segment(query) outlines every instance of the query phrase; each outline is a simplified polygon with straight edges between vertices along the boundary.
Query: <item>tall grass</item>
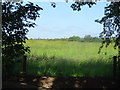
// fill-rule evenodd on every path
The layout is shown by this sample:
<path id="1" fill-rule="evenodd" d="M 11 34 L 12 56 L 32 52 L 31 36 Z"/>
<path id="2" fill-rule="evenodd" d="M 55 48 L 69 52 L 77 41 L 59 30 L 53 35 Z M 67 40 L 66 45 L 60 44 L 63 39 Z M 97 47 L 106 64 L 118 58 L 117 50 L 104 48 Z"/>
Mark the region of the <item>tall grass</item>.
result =
<path id="1" fill-rule="evenodd" d="M 112 49 L 113 45 L 107 48 L 103 48 L 103 49 L 99 55 L 98 52 L 98 51 L 101 44 L 100 43 L 80 42 L 79 42 L 60 41 L 56 41 L 40 40 L 28 40 L 26 45 L 29 45 L 31 48 L 31 55 L 28 56 L 27 67 L 27 73 L 30 74 L 38 75 L 57 76 L 112 76 L 112 56 L 117 54 L 117 50 Z M 17 72 L 19 68 L 16 68 Z M 105 52 L 107 53 L 105 56 Z"/>
<path id="2" fill-rule="evenodd" d="M 105 61 L 102 59 L 98 60 L 100 59 L 94 60 L 92 58 L 91 62 L 90 60 L 82 62 L 77 62 L 70 60 L 64 59 L 60 59 L 50 60 L 50 58 L 48 62 L 47 60 L 45 61 L 28 61 L 28 71 L 27 73 L 29 74 L 50 76 L 112 76 L 112 64 L 111 66 L 112 62 L 111 61 L 107 62 L 103 62 Z"/>
<path id="3" fill-rule="evenodd" d="M 106 57 L 117 54 L 116 50 L 115 50 L 111 47 L 114 45 L 112 45 L 108 48 L 107 49 L 105 48 L 104 47 L 101 53 L 102 54 L 98 54 L 98 51 L 101 44 L 99 43 L 95 43 L 85 42 L 81 43 L 83 42 L 77 42 L 61 41 L 56 41 L 40 40 L 28 40 L 27 42 L 27 46 L 28 44 L 31 48 L 31 55 L 38 56 L 43 56 L 41 55 L 46 54 L 48 56 L 54 56 L 62 58 L 72 59 L 71 58 L 76 60 L 80 60 L 96 57 L 102 57 L 100 56 Z M 107 55 L 105 55 L 105 52 L 107 52 Z"/>

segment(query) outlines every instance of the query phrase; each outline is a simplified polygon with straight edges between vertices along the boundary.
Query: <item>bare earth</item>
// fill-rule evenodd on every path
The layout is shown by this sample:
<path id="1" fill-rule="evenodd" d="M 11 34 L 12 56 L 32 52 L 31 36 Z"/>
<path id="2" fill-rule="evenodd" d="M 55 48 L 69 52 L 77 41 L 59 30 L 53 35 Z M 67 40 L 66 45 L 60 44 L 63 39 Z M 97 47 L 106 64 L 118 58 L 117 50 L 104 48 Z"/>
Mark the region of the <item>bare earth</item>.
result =
<path id="1" fill-rule="evenodd" d="M 24 77 L 13 77 L 9 79 L 5 80 L 4 79 L 2 83 L 2 87 L 3 89 L 1 90 L 4 90 L 12 88 L 13 89 L 21 89 L 21 90 L 25 89 L 40 90 L 46 88 L 52 88 L 56 89 L 65 88 L 100 88 L 104 89 L 109 88 L 120 88 L 120 79 L 111 78 L 99 77 L 66 77 L 68 76 L 64 77 L 60 76 L 55 77 L 45 76 L 32 76 L 28 75 L 23 78 Z"/>

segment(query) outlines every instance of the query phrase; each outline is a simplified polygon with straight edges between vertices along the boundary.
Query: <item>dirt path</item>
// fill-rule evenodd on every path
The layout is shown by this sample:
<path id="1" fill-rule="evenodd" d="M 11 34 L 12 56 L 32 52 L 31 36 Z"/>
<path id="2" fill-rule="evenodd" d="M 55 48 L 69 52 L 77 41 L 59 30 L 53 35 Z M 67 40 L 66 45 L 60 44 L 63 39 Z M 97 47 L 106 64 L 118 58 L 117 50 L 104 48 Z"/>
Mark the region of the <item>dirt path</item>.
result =
<path id="1" fill-rule="evenodd" d="M 104 88 L 102 89 L 107 88 L 120 88 L 119 86 L 120 82 L 119 82 L 120 80 L 112 78 L 95 77 L 50 77 L 42 76 L 44 77 L 38 76 L 27 76 L 23 78 L 14 77 L 8 80 L 3 81 L 3 90 L 6 88 L 22 88 L 22 89 L 26 88 L 24 89 L 28 88 L 36 90 L 38 90 L 42 88 Z"/>

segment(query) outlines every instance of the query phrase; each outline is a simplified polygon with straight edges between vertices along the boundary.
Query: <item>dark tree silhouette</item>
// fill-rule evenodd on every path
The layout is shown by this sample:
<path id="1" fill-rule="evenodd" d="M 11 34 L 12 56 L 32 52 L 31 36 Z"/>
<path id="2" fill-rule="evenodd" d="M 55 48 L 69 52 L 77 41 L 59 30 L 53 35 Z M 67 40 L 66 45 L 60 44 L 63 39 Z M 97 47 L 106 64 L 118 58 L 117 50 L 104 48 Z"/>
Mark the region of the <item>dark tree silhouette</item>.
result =
<path id="1" fill-rule="evenodd" d="M 120 74 L 120 1 L 118 2 L 112 2 L 107 6 L 105 8 L 105 15 L 101 20 L 97 20 L 95 21 L 101 24 L 103 24 L 103 30 L 100 34 L 100 36 L 103 40 L 102 45 L 99 50 L 99 52 L 100 52 L 103 46 L 106 45 L 106 47 L 108 47 L 110 43 L 114 42 L 114 47 L 115 49 L 118 48 L 118 59 L 116 64 L 118 64 L 115 66 L 118 66 L 118 74 Z"/>
<path id="2" fill-rule="evenodd" d="M 106 43 L 106 47 L 112 42 L 114 41 L 115 44 L 114 47 L 115 48 L 120 45 L 120 40 L 119 42 L 120 36 L 120 2 L 112 2 L 106 7 L 105 8 L 105 15 L 101 20 L 97 20 L 95 21 L 101 24 L 103 24 L 103 30 L 100 34 L 100 36 L 103 40 L 103 44 Z"/>
<path id="3" fill-rule="evenodd" d="M 14 66 L 15 61 L 14 58 L 17 57 L 23 56 L 26 52 L 30 53 L 29 47 L 25 46 L 24 43 L 26 43 L 27 38 L 26 35 L 28 31 L 29 31 L 27 27 L 34 27 L 35 25 L 36 24 L 30 21 L 35 20 L 37 20 L 35 19 L 41 15 L 37 12 L 40 10 L 42 10 L 42 8 L 37 5 L 34 5 L 34 4 L 30 2 L 27 4 L 23 5 L 23 3 L 21 2 L 7 2 L 7 1 L 2 3 L 2 52 L 3 70 L 4 68 L 3 72 L 5 74 L 4 72 L 9 73 L 9 74 L 12 73 L 12 70 Z"/>
<path id="4" fill-rule="evenodd" d="M 76 10 L 79 11 L 81 10 L 81 6 L 88 5 L 90 9 L 94 4 L 97 4 L 94 2 L 88 2 L 85 0 L 79 0 L 81 1 L 76 0 L 71 6 L 71 7 L 75 12 Z"/>

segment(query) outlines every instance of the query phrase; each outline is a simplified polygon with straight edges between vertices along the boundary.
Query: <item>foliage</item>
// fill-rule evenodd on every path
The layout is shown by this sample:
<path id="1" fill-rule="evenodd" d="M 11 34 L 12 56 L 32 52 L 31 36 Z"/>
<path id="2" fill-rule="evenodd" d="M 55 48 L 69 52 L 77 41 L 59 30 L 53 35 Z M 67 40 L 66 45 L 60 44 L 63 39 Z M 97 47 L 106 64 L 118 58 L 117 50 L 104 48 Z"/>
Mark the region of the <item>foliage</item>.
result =
<path id="1" fill-rule="evenodd" d="M 103 24 L 103 30 L 100 34 L 100 36 L 103 40 L 101 48 L 102 48 L 105 43 L 106 43 L 106 47 L 112 42 L 114 42 L 115 43 L 114 48 L 115 48 L 120 45 L 120 1 L 118 2 L 112 2 L 107 6 L 105 8 L 105 15 L 101 20 L 97 20 L 95 21 L 101 24 Z"/>
<path id="2" fill-rule="evenodd" d="M 55 2 L 51 2 L 51 5 L 54 9 L 56 7 L 56 3 Z"/>
<path id="3" fill-rule="evenodd" d="M 97 4 L 94 2 L 89 2 L 82 0 L 84 1 L 78 1 L 76 0 L 75 3 L 72 4 L 71 7 L 75 12 L 76 10 L 79 11 L 81 10 L 81 6 L 88 5 L 90 9 L 94 4 Z"/>
<path id="4" fill-rule="evenodd" d="M 102 41 L 101 38 L 97 37 L 92 37 L 92 42 L 101 42 Z"/>
<path id="5" fill-rule="evenodd" d="M 25 46 L 24 47 L 24 42 L 25 44 L 27 39 L 26 35 L 28 31 L 28 28 L 26 27 L 34 27 L 35 25 L 36 24 L 30 21 L 35 20 L 36 20 L 37 16 L 38 18 L 40 14 L 39 15 L 38 11 L 43 9 L 38 6 L 39 5 L 34 5 L 34 4 L 30 2 L 27 4 L 23 5 L 23 2 L 7 2 L 7 1 L 2 3 L 2 55 L 3 63 L 3 67 L 5 70 L 5 72 L 12 73 L 12 69 L 14 66 L 15 61 L 14 59 L 15 57 L 19 57 L 23 55 L 27 52 L 29 53 L 30 52 L 29 47 Z"/>
<path id="6" fill-rule="evenodd" d="M 91 35 L 85 35 L 84 38 L 84 40 L 89 42 L 89 41 L 93 40 L 92 39 Z"/>
<path id="7" fill-rule="evenodd" d="M 56 41 L 60 40 L 61 41 L 71 41 L 84 42 L 101 42 L 102 41 L 101 38 L 97 37 L 93 37 L 90 35 L 85 35 L 85 37 L 83 39 L 81 36 L 81 38 L 78 36 L 72 36 L 68 38 L 62 38 L 48 39 L 39 39 L 41 38 L 36 39 L 32 39 L 32 38 L 28 40 L 43 40 Z M 88 37 L 87 38 L 87 36 L 88 36 Z M 90 36 L 90 37 L 89 38 L 89 36 Z"/>
<path id="8" fill-rule="evenodd" d="M 73 37 L 69 37 L 68 40 L 71 41 L 79 41 L 80 39 L 80 37 L 78 36 L 71 36 Z"/>
<path id="9" fill-rule="evenodd" d="M 72 41 L 85 42 L 101 42 L 101 38 L 95 37 L 90 36 L 92 35 L 85 35 L 84 38 L 80 38 L 79 36 L 75 36 L 69 37 L 70 38 L 66 39 L 66 41 L 69 40 L 67 41 Z M 61 40 L 61 39 L 60 38 L 60 40 Z"/>

